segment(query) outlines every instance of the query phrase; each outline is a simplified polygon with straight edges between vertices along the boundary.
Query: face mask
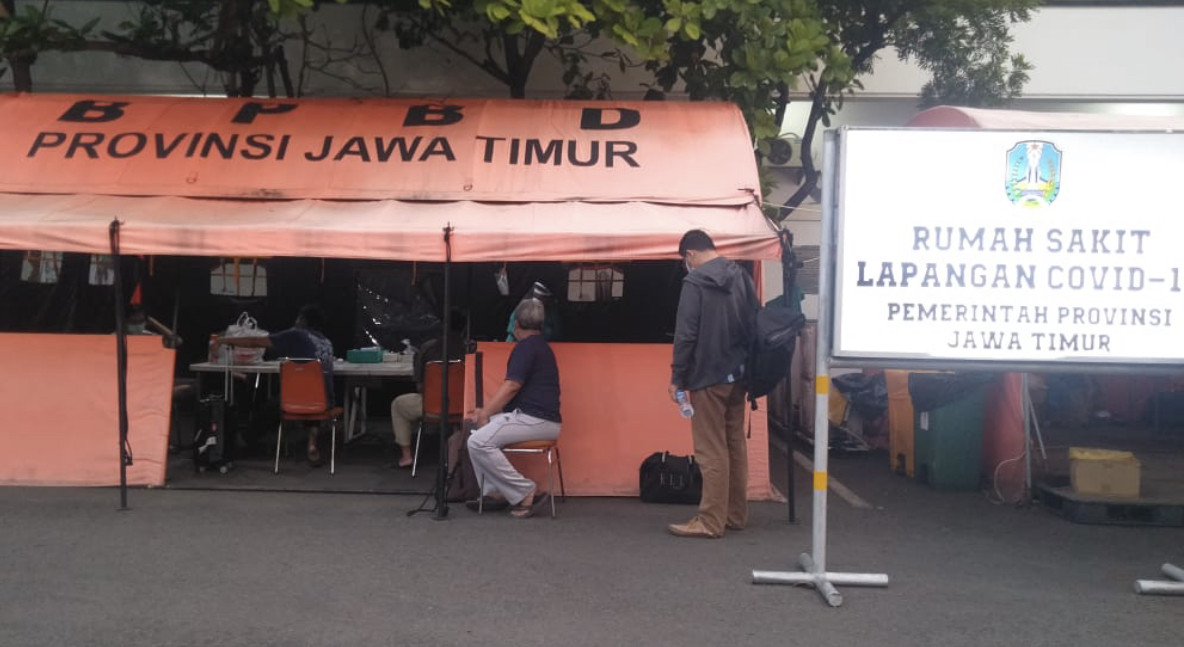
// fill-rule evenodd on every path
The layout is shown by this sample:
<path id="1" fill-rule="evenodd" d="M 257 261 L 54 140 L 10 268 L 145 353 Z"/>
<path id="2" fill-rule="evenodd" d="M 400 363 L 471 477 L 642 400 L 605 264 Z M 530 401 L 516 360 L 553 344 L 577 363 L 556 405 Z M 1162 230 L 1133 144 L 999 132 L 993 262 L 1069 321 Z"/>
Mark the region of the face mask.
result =
<path id="1" fill-rule="evenodd" d="M 684 261 L 684 266 L 688 274 L 689 273 L 693 270 L 693 269 L 690 264 L 689 260 L 685 260 L 687 261 Z"/>

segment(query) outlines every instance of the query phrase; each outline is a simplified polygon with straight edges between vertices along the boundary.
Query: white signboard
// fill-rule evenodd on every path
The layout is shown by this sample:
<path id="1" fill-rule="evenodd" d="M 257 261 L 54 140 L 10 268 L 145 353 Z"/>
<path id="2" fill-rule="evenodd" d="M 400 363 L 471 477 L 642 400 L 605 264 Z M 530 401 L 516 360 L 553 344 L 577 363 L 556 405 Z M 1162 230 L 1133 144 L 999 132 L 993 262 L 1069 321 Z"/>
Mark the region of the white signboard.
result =
<path id="1" fill-rule="evenodd" d="M 996 362 L 1050 362 L 1168 364 L 1184 362 L 1184 216 L 1184 134 L 925 130 L 849 130 L 842 133 L 836 206 L 838 215 L 833 356 L 837 358 L 976 360 Z"/>

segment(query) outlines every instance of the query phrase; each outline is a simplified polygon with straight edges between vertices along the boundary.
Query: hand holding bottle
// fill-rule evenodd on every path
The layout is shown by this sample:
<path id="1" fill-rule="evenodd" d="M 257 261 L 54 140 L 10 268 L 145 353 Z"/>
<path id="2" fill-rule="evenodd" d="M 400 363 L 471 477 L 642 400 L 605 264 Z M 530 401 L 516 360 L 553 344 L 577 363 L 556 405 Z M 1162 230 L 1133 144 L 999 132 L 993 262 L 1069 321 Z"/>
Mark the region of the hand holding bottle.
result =
<path id="1" fill-rule="evenodd" d="M 685 418 L 691 418 L 694 414 L 694 410 L 689 400 L 689 396 L 685 390 L 677 390 L 675 393 L 675 399 L 681 414 Z"/>

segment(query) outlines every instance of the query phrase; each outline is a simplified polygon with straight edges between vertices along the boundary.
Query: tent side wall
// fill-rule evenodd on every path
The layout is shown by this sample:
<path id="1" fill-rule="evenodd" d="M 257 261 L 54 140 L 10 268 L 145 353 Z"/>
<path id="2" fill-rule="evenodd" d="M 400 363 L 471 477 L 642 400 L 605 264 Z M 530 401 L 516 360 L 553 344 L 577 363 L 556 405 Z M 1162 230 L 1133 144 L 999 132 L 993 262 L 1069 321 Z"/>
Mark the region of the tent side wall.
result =
<path id="1" fill-rule="evenodd" d="M 671 346 L 652 344 L 598 344 L 554 343 L 553 347 L 560 368 L 563 423 L 560 442 L 567 493 L 590 496 L 638 496 L 638 468 L 650 453 L 666 451 L 683 455 L 693 454 L 689 424 L 670 401 L 664 387 L 669 381 Z M 773 496 L 770 481 L 766 406 L 762 398 L 758 412 L 745 411 L 751 420 L 751 436 L 748 440 L 749 473 L 748 495 L 751 500 L 770 500 Z M 484 392 L 493 393 L 504 379 L 506 363 L 512 343 L 482 343 L 477 349 L 484 354 Z M 546 484 L 546 468 L 536 460 L 515 461 L 528 477 Z"/>
<path id="2" fill-rule="evenodd" d="M 7 420 L 0 433 L 5 452 L 0 453 L 0 485 L 75 486 L 111 486 L 119 484 L 119 444 L 116 387 L 116 348 L 113 335 L 0 334 L 0 351 L 6 370 L 0 372 L 0 406 Z M 160 486 L 165 482 L 175 352 L 162 346 L 159 336 L 128 337 L 129 442 L 135 461 L 128 469 L 128 484 Z"/>

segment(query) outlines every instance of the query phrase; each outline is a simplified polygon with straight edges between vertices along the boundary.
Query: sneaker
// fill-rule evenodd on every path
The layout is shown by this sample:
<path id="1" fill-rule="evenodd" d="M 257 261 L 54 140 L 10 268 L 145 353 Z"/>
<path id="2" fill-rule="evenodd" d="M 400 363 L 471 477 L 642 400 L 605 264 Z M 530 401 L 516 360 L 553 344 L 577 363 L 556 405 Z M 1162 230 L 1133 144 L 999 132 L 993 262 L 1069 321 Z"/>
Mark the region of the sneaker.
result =
<path id="1" fill-rule="evenodd" d="M 672 524 L 667 527 L 670 534 L 680 537 L 701 538 L 706 538 L 711 539 L 720 538 L 722 534 L 713 533 L 704 526 L 697 516 L 684 524 Z"/>

